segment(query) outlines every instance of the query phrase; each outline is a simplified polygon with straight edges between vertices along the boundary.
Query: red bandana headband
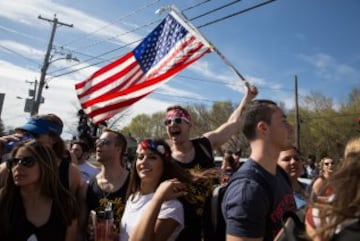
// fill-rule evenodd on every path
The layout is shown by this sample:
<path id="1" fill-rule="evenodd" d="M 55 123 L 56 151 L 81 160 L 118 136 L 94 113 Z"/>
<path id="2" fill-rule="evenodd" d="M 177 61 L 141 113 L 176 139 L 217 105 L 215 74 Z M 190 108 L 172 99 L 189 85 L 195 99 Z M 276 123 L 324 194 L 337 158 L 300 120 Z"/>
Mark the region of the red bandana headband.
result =
<path id="1" fill-rule="evenodd" d="M 179 117 L 184 118 L 189 124 L 191 121 L 191 117 L 188 112 L 184 111 L 181 109 L 176 108 L 171 110 L 166 113 L 166 119 L 173 119 L 177 117 Z"/>

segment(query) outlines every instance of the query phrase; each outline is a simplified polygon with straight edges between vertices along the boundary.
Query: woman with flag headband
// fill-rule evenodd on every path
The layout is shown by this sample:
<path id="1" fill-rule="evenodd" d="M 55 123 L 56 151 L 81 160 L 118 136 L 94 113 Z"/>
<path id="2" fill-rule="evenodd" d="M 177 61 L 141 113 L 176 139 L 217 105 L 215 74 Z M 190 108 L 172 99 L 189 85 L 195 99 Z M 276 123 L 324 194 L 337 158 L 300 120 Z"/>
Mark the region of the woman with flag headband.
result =
<path id="1" fill-rule="evenodd" d="M 171 150 L 168 144 L 162 139 L 146 139 L 139 142 L 137 150 L 137 154 L 131 174 L 131 178 L 128 191 L 128 196 L 121 222 L 120 229 L 120 241 L 125 241 L 130 240 L 134 241 L 145 240 L 149 241 L 154 240 L 161 241 L 166 241 L 175 240 L 178 235 L 184 226 L 184 220 L 183 205 L 176 199 L 183 198 L 194 202 L 198 198 L 192 187 L 196 184 L 202 183 L 206 184 L 210 177 L 215 177 L 215 172 L 207 172 L 192 174 L 181 168 L 172 161 L 171 154 Z"/>

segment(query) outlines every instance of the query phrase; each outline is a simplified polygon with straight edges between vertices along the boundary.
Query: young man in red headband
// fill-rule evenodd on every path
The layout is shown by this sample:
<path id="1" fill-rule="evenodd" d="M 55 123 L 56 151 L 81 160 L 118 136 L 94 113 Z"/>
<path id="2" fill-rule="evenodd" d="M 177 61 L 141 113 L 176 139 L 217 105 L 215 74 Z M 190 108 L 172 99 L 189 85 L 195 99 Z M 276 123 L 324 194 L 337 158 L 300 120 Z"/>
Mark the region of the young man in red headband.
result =
<path id="1" fill-rule="evenodd" d="M 256 87 L 246 85 L 246 92 L 242 100 L 239 105 L 230 116 L 227 121 L 216 129 L 203 134 L 201 137 L 190 139 L 190 130 L 192 126 L 191 117 L 187 110 L 180 106 L 172 106 L 167 108 L 165 121 L 164 121 L 171 144 L 172 154 L 173 159 L 177 161 L 183 168 L 193 168 L 198 165 L 202 168 L 214 167 L 212 156 L 213 149 L 219 147 L 229 140 L 231 136 L 235 134 L 239 131 L 241 114 L 246 104 L 256 97 L 258 91 Z"/>
<path id="2" fill-rule="evenodd" d="M 173 106 L 168 108 L 166 112 L 166 117 L 164 123 L 166 127 L 169 138 L 171 142 L 172 157 L 181 167 L 188 169 L 199 168 L 203 169 L 214 167 L 213 153 L 213 149 L 219 147 L 229 140 L 231 136 L 237 133 L 240 127 L 240 116 L 246 104 L 252 100 L 256 96 L 258 92 L 256 87 L 251 87 L 245 84 L 246 92 L 242 100 L 239 105 L 230 116 L 227 121 L 217 128 L 204 134 L 200 137 L 190 139 L 190 130 L 192 126 L 191 117 L 187 110 L 180 106 Z M 177 240 L 184 240 L 201 241 L 201 217 L 194 206 L 188 203 L 183 203 L 185 212 L 185 227 L 179 236 Z"/>

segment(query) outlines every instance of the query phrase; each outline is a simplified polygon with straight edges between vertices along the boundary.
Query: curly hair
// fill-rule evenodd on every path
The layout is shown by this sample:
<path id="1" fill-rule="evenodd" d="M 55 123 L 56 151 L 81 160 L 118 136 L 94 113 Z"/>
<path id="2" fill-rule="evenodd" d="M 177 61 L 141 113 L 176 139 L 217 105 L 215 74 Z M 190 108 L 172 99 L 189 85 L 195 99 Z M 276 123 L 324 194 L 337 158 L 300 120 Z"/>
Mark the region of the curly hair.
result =
<path id="1" fill-rule="evenodd" d="M 349 152 L 345 157 L 342 163 L 331 177 L 326 180 L 326 185 L 331 186 L 334 194 L 333 198 L 330 202 L 320 203 L 311 203 L 312 207 L 320 209 L 319 217 L 322 221 L 322 227 L 315 233 L 325 240 L 330 240 L 337 228 L 348 220 L 355 219 L 359 219 L 360 205 L 360 151 L 357 152 Z"/>

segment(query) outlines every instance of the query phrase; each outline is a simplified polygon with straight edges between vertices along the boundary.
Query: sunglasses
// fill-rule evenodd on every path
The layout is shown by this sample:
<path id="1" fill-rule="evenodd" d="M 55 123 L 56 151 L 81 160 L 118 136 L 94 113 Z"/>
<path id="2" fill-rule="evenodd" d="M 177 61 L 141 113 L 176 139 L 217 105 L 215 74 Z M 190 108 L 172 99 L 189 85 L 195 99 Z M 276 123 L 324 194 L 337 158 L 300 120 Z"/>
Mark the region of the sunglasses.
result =
<path id="1" fill-rule="evenodd" d="M 294 159 L 296 161 L 300 161 L 300 157 L 298 156 L 287 156 L 283 158 L 282 161 L 287 162 L 291 161 L 291 159 Z"/>
<path id="2" fill-rule="evenodd" d="M 14 158 L 7 160 L 7 167 L 10 169 L 14 167 L 14 166 L 21 165 L 28 168 L 33 167 L 36 161 L 32 156 L 26 156 L 28 157 L 18 158 Z"/>
<path id="3" fill-rule="evenodd" d="M 165 126 L 168 126 L 172 124 L 181 124 L 184 120 L 186 123 L 190 123 L 189 122 L 186 118 L 182 117 L 177 117 L 173 118 L 170 118 L 165 120 L 164 122 Z"/>
<path id="4" fill-rule="evenodd" d="M 97 145 L 109 145 L 113 142 L 109 139 L 105 138 L 103 139 L 97 139 L 95 143 Z"/>
<path id="5" fill-rule="evenodd" d="M 332 162 L 327 162 L 323 164 L 326 166 L 332 165 L 332 166 L 336 164 Z"/>

